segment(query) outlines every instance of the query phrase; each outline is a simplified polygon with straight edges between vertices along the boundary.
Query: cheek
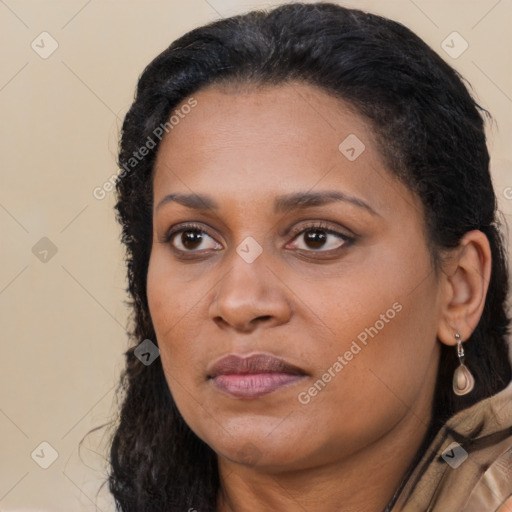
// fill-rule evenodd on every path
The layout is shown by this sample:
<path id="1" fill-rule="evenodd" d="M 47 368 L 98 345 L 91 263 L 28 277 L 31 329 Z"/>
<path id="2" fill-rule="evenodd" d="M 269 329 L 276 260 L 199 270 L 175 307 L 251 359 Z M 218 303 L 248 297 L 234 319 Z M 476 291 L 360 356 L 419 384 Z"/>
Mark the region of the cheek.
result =
<path id="1" fill-rule="evenodd" d="M 159 346 L 163 365 L 166 372 L 173 373 L 180 368 L 179 359 L 180 347 L 179 338 L 180 324 L 186 316 L 187 310 L 187 289 L 179 286 L 175 281 L 175 273 L 169 272 L 168 267 L 165 263 L 165 258 L 159 256 L 158 251 L 153 251 L 150 260 L 147 278 L 147 293 L 149 309 Z"/>
<path id="2" fill-rule="evenodd" d="M 200 363 L 208 353 L 208 349 L 211 343 L 204 339 L 205 311 L 206 296 L 211 285 L 203 279 L 184 280 L 184 274 L 168 263 L 169 257 L 165 252 L 157 249 L 151 254 L 147 279 L 147 294 L 150 313 L 160 350 L 160 355 L 167 382 L 176 399 L 184 393 L 193 393 L 195 401 L 199 398 L 194 390 L 201 382 L 204 370 Z"/>
<path id="3" fill-rule="evenodd" d="M 338 280 L 324 280 L 309 295 L 303 294 L 311 311 L 320 313 L 315 321 L 318 327 L 328 326 L 327 335 L 308 346 L 305 357 L 317 370 L 315 377 L 316 389 L 304 389 L 304 400 L 317 403 L 319 412 L 330 403 L 336 404 L 335 411 L 342 411 L 348 415 L 348 421 L 359 427 L 364 423 L 373 423 L 374 417 L 398 414 L 416 401 L 419 394 L 432 384 L 432 372 L 437 366 L 437 350 L 436 336 L 438 319 L 436 308 L 437 287 L 430 269 L 428 255 L 424 251 L 402 248 L 397 252 L 403 256 L 398 260 L 395 246 L 393 251 L 381 251 L 378 258 L 365 262 Z M 306 338 L 315 340 L 314 331 L 305 325 Z"/>
<path id="4" fill-rule="evenodd" d="M 432 382 L 432 370 L 436 368 L 437 345 L 436 340 L 437 322 L 432 310 L 432 302 L 435 297 L 435 288 L 426 282 L 411 294 L 399 284 L 395 287 L 382 287 L 367 295 L 364 307 L 347 303 L 345 312 L 337 315 L 337 323 L 334 327 L 337 337 L 322 356 L 322 369 L 325 374 L 338 362 L 331 372 L 337 376 L 325 387 L 330 403 L 337 403 L 354 423 L 354 427 L 372 424 L 378 419 L 382 424 L 407 411 Z"/>
<path id="5" fill-rule="evenodd" d="M 435 377 L 432 371 L 436 367 L 435 350 L 435 329 L 425 314 L 422 300 L 415 300 L 411 297 L 391 293 L 391 297 L 384 295 L 367 302 L 366 308 L 354 308 L 349 311 L 337 316 L 339 322 L 335 327 L 336 336 L 327 345 L 323 344 L 307 355 L 318 369 L 309 383 L 299 390 L 293 415 L 304 430 L 309 432 L 320 420 L 323 426 L 322 431 L 319 435 L 331 450 L 345 450 L 347 446 L 359 446 L 369 444 L 393 428 L 416 407 L 423 408 L 426 396 L 431 392 Z M 417 418 L 423 414 L 418 411 Z M 400 301 L 393 301 L 396 296 Z"/>
<path id="6" fill-rule="evenodd" d="M 171 263 L 168 251 L 162 248 L 154 248 L 150 258 L 147 277 L 147 294 L 150 313 L 156 333 L 164 336 L 163 341 L 172 336 L 178 326 L 189 321 L 188 317 L 194 316 L 195 312 L 203 303 L 208 288 L 202 279 L 184 279 L 185 273 Z"/>

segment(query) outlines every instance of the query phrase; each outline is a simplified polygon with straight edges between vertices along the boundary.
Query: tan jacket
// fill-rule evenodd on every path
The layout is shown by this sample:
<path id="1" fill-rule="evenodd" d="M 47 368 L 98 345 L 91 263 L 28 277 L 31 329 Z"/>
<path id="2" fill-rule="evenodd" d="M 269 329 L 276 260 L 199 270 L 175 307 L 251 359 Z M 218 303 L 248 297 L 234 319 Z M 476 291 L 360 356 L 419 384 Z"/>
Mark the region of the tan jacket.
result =
<path id="1" fill-rule="evenodd" d="M 505 390 L 454 415 L 440 430 L 405 485 L 391 512 L 512 512 L 512 381 Z"/>

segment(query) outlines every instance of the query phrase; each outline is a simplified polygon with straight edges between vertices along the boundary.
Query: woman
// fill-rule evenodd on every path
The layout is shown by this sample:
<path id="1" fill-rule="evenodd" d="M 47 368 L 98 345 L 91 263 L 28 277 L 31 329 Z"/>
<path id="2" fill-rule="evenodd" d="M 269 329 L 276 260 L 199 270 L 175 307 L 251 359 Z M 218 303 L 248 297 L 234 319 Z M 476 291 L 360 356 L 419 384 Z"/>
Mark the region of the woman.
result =
<path id="1" fill-rule="evenodd" d="M 133 300 L 133 347 L 126 352 L 123 405 L 111 449 L 110 489 L 122 511 L 411 511 L 511 511 L 512 385 L 507 343 L 509 319 L 505 309 L 508 275 L 491 180 L 481 107 L 471 97 L 458 74 L 410 30 L 388 19 L 327 3 L 295 4 L 218 21 L 185 34 L 149 64 L 139 80 L 136 98 L 122 125 L 117 211 L 127 251 L 129 291 Z"/>

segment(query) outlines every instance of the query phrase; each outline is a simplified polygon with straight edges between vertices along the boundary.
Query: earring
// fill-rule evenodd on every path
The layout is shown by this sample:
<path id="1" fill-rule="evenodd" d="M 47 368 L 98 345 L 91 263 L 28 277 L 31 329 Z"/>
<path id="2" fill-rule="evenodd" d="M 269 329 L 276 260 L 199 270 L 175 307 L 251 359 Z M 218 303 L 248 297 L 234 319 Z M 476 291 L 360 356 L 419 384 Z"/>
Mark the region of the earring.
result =
<path id="1" fill-rule="evenodd" d="M 460 335 L 456 332 L 455 337 L 457 341 L 457 353 L 459 361 L 459 367 L 455 371 L 453 377 L 453 390 L 456 395 L 461 396 L 470 393 L 474 387 L 475 381 L 473 376 L 469 370 L 464 364 L 464 351 Z"/>

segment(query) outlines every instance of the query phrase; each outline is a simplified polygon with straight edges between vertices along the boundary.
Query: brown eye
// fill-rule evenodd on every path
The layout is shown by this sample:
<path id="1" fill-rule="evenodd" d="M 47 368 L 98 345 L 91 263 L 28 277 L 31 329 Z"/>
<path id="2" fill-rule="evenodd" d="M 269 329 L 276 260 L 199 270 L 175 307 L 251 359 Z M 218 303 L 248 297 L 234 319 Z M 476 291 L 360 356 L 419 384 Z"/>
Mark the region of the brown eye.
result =
<path id="1" fill-rule="evenodd" d="M 188 230 L 181 232 L 179 239 L 181 243 L 185 248 L 189 250 L 196 249 L 200 246 L 203 240 L 203 236 L 199 231 L 195 230 Z"/>
<path id="2" fill-rule="evenodd" d="M 311 230 L 307 231 L 304 235 L 304 239 L 305 243 L 309 247 L 313 249 L 320 249 L 326 242 L 328 237 L 324 230 Z"/>
<path id="3" fill-rule="evenodd" d="M 176 231 L 168 235 L 167 239 L 177 250 L 185 252 L 195 252 L 199 250 L 217 249 L 222 247 L 218 243 L 203 230 L 195 227 L 187 227 Z"/>
<path id="4" fill-rule="evenodd" d="M 348 236 L 331 229 L 320 226 L 311 226 L 301 231 L 294 239 L 293 245 L 295 249 L 310 251 L 325 252 L 338 249 L 354 240 Z"/>

